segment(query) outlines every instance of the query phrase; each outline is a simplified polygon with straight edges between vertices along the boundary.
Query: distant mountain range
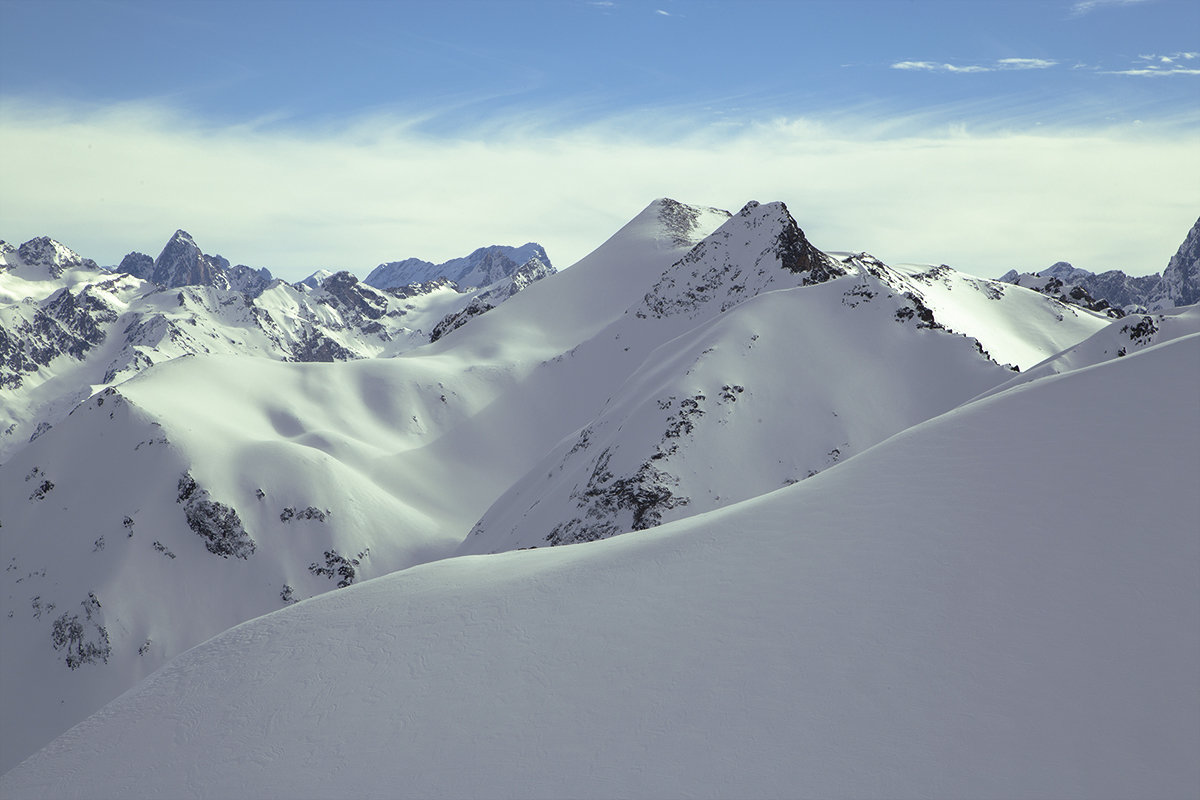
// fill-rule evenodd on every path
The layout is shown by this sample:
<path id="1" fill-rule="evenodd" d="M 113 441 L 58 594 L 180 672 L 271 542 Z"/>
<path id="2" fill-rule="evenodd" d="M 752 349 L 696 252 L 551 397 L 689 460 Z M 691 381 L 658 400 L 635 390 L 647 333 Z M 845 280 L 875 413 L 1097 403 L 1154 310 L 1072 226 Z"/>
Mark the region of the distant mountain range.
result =
<path id="1" fill-rule="evenodd" d="M 539 246 L 486 248 L 450 263 L 456 275 L 490 279 L 488 285 L 460 286 L 442 274 L 422 283 L 400 284 L 385 291 L 364 283 L 348 272 L 320 272 L 294 285 L 273 278 L 269 270 L 230 265 L 226 258 L 205 254 L 186 231 L 178 230 L 155 259 L 133 251 L 113 271 L 107 270 L 46 236 L 14 248 L 0 241 L 0 384 L 6 392 L 0 403 L 0 460 L 61 419 L 84 398 L 155 363 L 190 354 L 244 354 L 301 362 L 339 361 L 396 354 L 442 336 L 555 271 Z M 526 250 L 538 252 L 520 265 L 503 254 Z"/>
<path id="2" fill-rule="evenodd" d="M 1117 269 L 1097 274 L 1061 261 L 1040 272 L 1019 274 L 1015 269 L 1002 275 L 1001 281 L 1023 286 L 1053 297 L 1116 317 L 1129 313 L 1140 313 L 1190 305 L 1200 302 L 1200 220 L 1197 221 L 1161 275 L 1129 276 Z"/>
<path id="3" fill-rule="evenodd" d="M 822 251 L 781 203 L 748 203 L 735 213 L 659 198 L 578 263 L 557 273 L 539 246 L 481 248 L 434 276 L 423 261 L 393 262 L 374 281 L 422 280 L 381 289 L 342 271 L 291 284 L 206 254 L 180 230 L 156 259 L 130 254 L 127 272 L 108 272 L 49 238 L 0 248 L 0 413 L 8 434 L 0 440 L 0 708 L 0 796 L 214 796 L 719 796 L 972 794 L 1173 796 L 1194 774 L 1200 642 L 1195 494 L 1200 306 L 1171 306 L 1117 317 L 1096 298 L 974 277 L 943 265 L 891 266 L 866 253 Z M 1163 303 L 1187 300 L 1197 271 L 1196 227 L 1153 290 Z"/>

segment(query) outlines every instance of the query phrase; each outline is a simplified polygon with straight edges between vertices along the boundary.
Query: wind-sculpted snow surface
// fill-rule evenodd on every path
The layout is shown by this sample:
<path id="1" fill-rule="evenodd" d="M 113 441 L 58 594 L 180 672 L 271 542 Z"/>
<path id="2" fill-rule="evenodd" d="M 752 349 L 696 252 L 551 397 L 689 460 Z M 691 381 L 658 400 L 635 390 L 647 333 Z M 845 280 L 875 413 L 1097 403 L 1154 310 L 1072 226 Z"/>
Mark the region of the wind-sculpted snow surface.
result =
<path id="1" fill-rule="evenodd" d="M 1083 341 L 1057 354 L 985 394 L 994 394 L 1024 383 L 1073 370 L 1081 369 L 1126 356 L 1146 348 L 1195 334 L 1200 334 L 1200 304 L 1151 314 L 1130 315 L 1115 321 Z M 1200 365 L 1191 364 L 1193 371 Z"/>
<path id="2" fill-rule="evenodd" d="M 8 767 L 178 653 L 238 622 L 349 583 L 450 554 L 491 503 L 560 439 L 600 411 L 606 387 L 629 367 L 621 362 L 591 375 L 598 363 L 543 362 L 542 347 L 575 345 L 584 335 L 555 314 L 571 314 L 586 330 L 589 314 L 619 315 L 648 284 L 608 286 L 623 268 L 649 280 L 687 250 L 657 244 L 666 234 L 654 214 L 609 243 L 620 260 L 601 259 L 557 290 L 540 279 L 487 314 L 498 322 L 465 340 L 474 323 L 451 337 L 459 349 L 413 351 L 400 357 L 327 364 L 299 364 L 228 354 L 208 353 L 156 363 L 120 385 L 119 394 L 97 395 L 0 466 L 0 535 L 12 568 L 0 575 L 1 700 L 24 724 L 4 727 L 1 770 Z M 109 631 L 110 659 L 71 670 L 53 651 L 47 604 L 79 613 L 77 592 L 94 590 L 104 604 L 98 620 Z M 344 276 L 330 290 L 275 286 L 254 301 L 274 314 L 328 313 L 323 329 L 333 331 L 333 315 L 355 309 L 369 325 L 380 293 Z M 150 294 L 170 308 L 191 309 L 213 298 L 232 297 L 224 314 L 254 315 L 245 301 L 204 286 Z M 447 282 L 388 295 L 400 303 L 424 303 L 407 314 L 440 320 L 438 299 L 464 297 Z M 140 342 L 160 337 L 157 354 L 195 327 L 163 315 L 135 329 Z M 178 502 L 184 473 L 194 479 L 205 503 Z M 529 291 L 543 297 L 512 313 L 505 310 Z M 515 349 L 489 358 L 484 353 L 498 338 Z M 605 290 L 622 305 L 604 308 Z"/>
<path id="3" fill-rule="evenodd" d="M 843 468 L 885 438 L 1003 383 L 1013 374 L 1083 340 L 1109 320 L 1018 287 L 971 279 L 949 268 L 892 268 L 862 254 L 831 257 L 809 243 L 782 204 L 750 204 L 737 215 L 660 198 L 572 268 L 551 276 L 536 266 L 482 292 L 466 293 L 445 279 L 383 292 L 341 271 L 301 285 L 274 283 L 256 296 L 206 285 L 163 290 L 132 276 L 103 272 L 58 250 L 32 265 L 7 248 L 0 292 L 21 321 L 40 313 L 84 342 L 89 318 L 104 337 L 78 360 L 61 351 L 0 399 L 20 435 L 0 464 L 0 526 L 6 570 L 0 576 L 0 705 L 22 724 L 2 726 L 1 771 L 182 652 L 245 620 L 469 547 L 485 551 L 593 540 L 699 515 Z M 428 333 L 478 297 L 499 304 L 431 344 Z M 53 277 L 46 258 L 63 268 Z"/>
<path id="4" fill-rule="evenodd" d="M 1194 491 L 1200 337 L 1192 334 L 1081 370 L 1039 380 L 941 415 L 795 486 L 633 536 L 571 547 L 446 560 L 363 583 L 241 625 L 188 652 L 0 779 L 5 797 L 455 797 L 1194 797 L 1200 789 L 1200 602 L 1199 495 Z"/>

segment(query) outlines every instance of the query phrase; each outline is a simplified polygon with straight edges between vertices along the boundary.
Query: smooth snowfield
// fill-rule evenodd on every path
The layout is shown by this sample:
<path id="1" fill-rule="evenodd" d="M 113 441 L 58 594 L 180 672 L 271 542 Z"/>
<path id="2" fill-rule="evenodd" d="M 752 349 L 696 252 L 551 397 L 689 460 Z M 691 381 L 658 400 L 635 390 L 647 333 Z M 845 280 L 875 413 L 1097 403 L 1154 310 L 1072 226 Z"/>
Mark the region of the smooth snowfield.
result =
<path id="1" fill-rule="evenodd" d="M 1196 531 L 1200 335 L 1190 335 L 1114 360 L 1020 386 L 942 415 L 793 487 L 648 531 L 586 545 L 445 560 L 369 581 L 240 625 L 181 656 L 1 778 L 3 797 L 746 797 L 1195 797 L 1200 787 L 1200 537 Z"/>

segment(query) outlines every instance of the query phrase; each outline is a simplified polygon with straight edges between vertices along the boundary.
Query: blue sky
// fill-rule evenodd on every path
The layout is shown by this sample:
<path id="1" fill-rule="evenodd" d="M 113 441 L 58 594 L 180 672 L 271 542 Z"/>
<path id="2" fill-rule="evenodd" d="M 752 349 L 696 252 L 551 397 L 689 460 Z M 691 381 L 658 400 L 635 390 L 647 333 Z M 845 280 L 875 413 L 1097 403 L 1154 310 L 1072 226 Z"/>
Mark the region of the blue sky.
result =
<path id="1" fill-rule="evenodd" d="M 16 241 L 45 233 L 106 264 L 134 248 L 155 254 L 177 226 L 189 229 L 206 250 L 297 278 L 318 267 L 347 267 L 362 275 L 379 261 L 408 257 L 448 258 L 487 243 L 539 240 L 562 267 L 580 257 L 657 195 L 736 209 L 748 199 L 785 201 L 819 247 L 868 250 L 890 261 L 943 261 L 986 274 L 1066 259 L 1084 267 L 1160 271 L 1200 209 L 1200 118 L 1200 3 L 1181 0 L 970 0 L 712 1 L 682 0 L 403 2 L 84 2 L 0 0 L 5 42 L 0 74 L 0 236 Z"/>

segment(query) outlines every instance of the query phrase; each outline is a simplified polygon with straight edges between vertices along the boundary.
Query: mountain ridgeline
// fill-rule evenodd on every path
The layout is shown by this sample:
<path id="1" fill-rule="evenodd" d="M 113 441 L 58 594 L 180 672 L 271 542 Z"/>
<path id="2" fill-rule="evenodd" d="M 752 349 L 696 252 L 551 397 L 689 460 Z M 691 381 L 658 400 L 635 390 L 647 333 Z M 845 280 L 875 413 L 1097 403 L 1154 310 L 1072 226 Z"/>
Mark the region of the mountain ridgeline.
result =
<path id="1" fill-rule="evenodd" d="M 1119 270 L 1112 270 L 1097 274 L 1061 261 L 1037 273 L 1020 273 L 1012 269 L 1001 277 L 1001 281 L 1030 288 L 1052 297 L 1118 318 L 1127 314 L 1139 314 L 1200 303 L 1200 219 L 1198 219 L 1162 273 L 1143 276 L 1130 276 Z"/>
<path id="2" fill-rule="evenodd" d="M 1141 662 L 1175 665 L 1166 628 L 1137 625 L 1137 652 L 1108 670 L 1097 619 L 1188 620 L 1195 499 L 1178 488 L 1194 466 L 1194 355 L 1200 342 L 1200 310 L 1191 304 L 1200 256 L 1196 227 L 1152 288 L 1153 305 L 1105 300 L 1060 265 L 1039 280 L 983 280 L 945 265 L 890 265 L 865 252 L 822 251 L 782 203 L 748 203 L 735 213 L 659 198 L 571 268 L 557 272 L 540 246 L 487 247 L 440 265 L 412 259 L 380 265 L 366 280 L 332 271 L 292 284 L 204 253 L 177 231 L 157 258 L 134 253 L 107 271 L 50 239 L 0 246 L 0 703 L 19 724 L 0 727 L 0 794 L 49 796 L 163 791 L 196 780 L 197 794 L 389 794 L 371 775 L 438 773 L 411 791 L 433 796 L 459 748 L 438 725 L 465 714 L 478 758 L 515 782 L 513 741 L 537 742 L 539 791 L 453 779 L 444 794 L 576 795 L 566 779 L 594 772 L 601 792 L 641 794 L 629 780 L 685 781 L 686 794 L 793 794 L 794 780 L 771 781 L 789 752 L 824 752 L 810 718 L 871 743 L 882 716 L 889 727 L 864 754 L 870 764 L 911 733 L 951 795 L 969 785 L 956 771 L 959 736 L 981 737 L 1007 754 L 978 768 L 1032 775 L 1029 795 L 1059 795 L 1064 783 L 1140 746 L 1117 725 L 1083 725 Z M 1189 696 L 1191 672 L 1162 668 L 1146 702 Z M 594 744 L 657 764 L 692 763 L 680 775 L 594 759 Z M 1159 555 L 1176 570 L 1161 581 L 1120 583 Z M 1151 763 L 1175 770 L 1171 749 L 1151 746 L 1191 728 L 1170 725 L 1147 748 Z M 697 732 L 714 736 L 724 767 L 691 757 Z M 352 766 L 333 787 L 319 762 L 331 746 Z M 289 769 L 266 785 L 246 773 L 270 754 Z M 1033 640 L 1069 644 L 1060 662 L 1020 650 Z M 1035 697 L 1014 694 L 1032 668 L 1051 682 Z M 743 774 L 750 783 L 686 783 L 691 774 Z M 183 775 L 194 751 L 229 769 Z M 1129 456 L 1146 436 L 1158 442 L 1148 464 Z M 1088 754 L 1081 763 L 1052 754 L 1054 741 Z M 376 748 L 392 736 L 406 745 L 384 759 Z M 98 782 L 71 784 L 83 763 Z M 69 734 L 16 768 L 20 761 L 85 719 Z"/>
<path id="3" fill-rule="evenodd" d="M 230 264 L 223 256 L 205 254 L 186 231 L 178 230 L 156 258 L 132 251 L 111 271 L 44 236 L 15 248 L 0 242 L 0 383 L 9 393 L 0 403 L 0 460 L 57 422 L 86 397 L 151 365 L 183 355 L 246 354 L 296 362 L 325 362 L 391 356 L 441 337 L 555 271 L 541 246 L 483 248 L 446 264 L 450 274 L 478 282 L 460 285 L 435 267 L 420 274 L 423 281 L 376 287 L 346 271 L 321 271 L 294 285 L 272 277 L 270 270 Z M 521 264 L 506 256 L 530 254 Z"/>

